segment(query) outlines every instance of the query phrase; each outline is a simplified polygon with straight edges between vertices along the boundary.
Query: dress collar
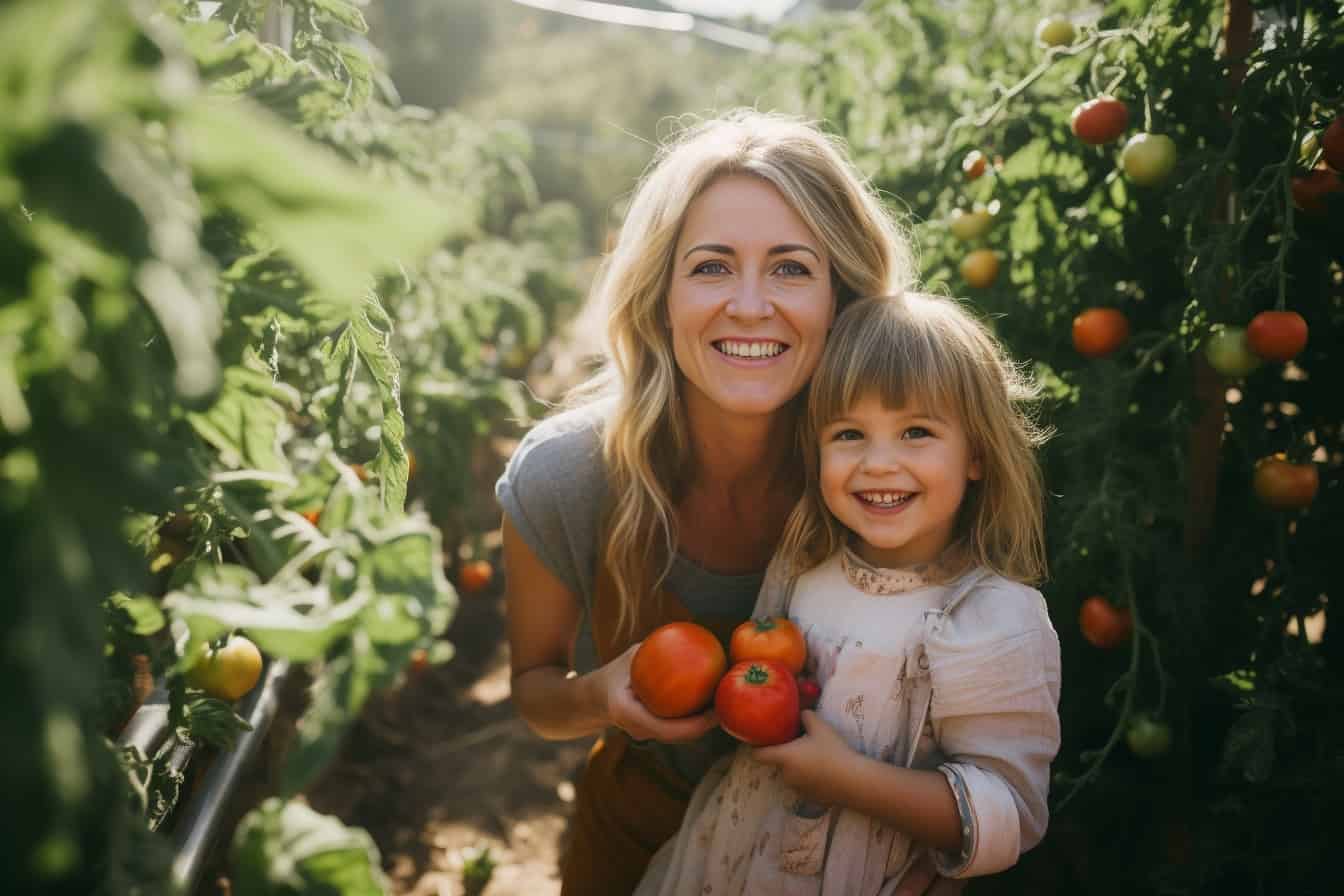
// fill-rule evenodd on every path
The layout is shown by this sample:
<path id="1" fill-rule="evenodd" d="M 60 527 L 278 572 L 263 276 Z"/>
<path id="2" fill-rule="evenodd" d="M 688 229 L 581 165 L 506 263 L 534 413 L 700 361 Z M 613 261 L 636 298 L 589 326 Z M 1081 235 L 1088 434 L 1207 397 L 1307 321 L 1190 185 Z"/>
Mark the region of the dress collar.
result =
<path id="1" fill-rule="evenodd" d="M 878 596 L 893 595 L 915 590 L 941 580 L 937 564 L 924 564 L 908 569 L 898 568 L 894 569 L 874 567 L 846 545 L 841 552 L 841 566 L 850 584 L 864 593 Z"/>

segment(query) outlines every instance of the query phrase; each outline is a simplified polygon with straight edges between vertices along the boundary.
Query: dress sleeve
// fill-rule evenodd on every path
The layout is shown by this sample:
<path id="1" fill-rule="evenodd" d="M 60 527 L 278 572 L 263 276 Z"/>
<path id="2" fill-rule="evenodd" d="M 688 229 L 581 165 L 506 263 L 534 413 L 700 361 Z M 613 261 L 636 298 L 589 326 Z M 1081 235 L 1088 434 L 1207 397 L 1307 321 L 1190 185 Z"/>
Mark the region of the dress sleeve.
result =
<path id="1" fill-rule="evenodd" d="M 591 417 L 568 412 L 541 422 L 523 438 L 495 486 L 495 495 L 506 517 L 543 564 L 580 598 L 590 592 L 600 516 L 606 493 L 605 473 L 602 460 L 600 434 Z"/>
<path id="2" fill-rule="evenodd" d="M 939 767 L 953 789 L 962 819 L 963 847 L 958 854 L 935 853 L 935 863 L 944 877 L 972 877 L 1008 869 L 1043 837 L 1048 821 L 1049 768 L 1060 744 L 1059 702 L 1060 656 L 1058 640 L 1038 591 L 1006 582 L 977 589 L 955 613 L 934 617 L 925 639 L 933 693 L 930 714 L 935 739 L 947 760 Z"/>

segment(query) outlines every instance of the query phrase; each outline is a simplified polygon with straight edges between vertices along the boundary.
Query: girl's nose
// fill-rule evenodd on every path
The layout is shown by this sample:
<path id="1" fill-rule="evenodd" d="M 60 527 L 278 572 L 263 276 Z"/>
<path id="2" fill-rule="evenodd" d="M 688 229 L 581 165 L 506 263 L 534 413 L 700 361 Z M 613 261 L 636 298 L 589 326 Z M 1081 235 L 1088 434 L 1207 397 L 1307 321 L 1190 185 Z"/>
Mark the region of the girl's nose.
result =
<path id="1" fill-rule="evenodd" d="M 901 454 L 897 446 L 892 445 L 872 444 L 865 452 L 862 459 L 862 468 L 865 473 L 877 475 L 899 472 L 903 466 Z"/>

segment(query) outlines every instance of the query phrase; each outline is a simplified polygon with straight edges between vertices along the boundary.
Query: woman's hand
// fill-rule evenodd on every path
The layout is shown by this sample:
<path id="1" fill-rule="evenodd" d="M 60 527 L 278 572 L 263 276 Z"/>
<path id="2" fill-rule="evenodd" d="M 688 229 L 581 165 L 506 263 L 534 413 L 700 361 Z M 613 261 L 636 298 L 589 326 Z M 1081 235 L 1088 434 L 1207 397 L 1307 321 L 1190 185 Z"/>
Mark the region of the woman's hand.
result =
<path id="1" fill-rule="evenodd" d="M 844 801 L 843 781 L 846 765 L 856 754 L 846 741 L 814 711 L 805 710 L 800 713 L 805 734 L 788 743 L 754 749 L 753 756 L 760 762 L 778 768 L 785 783 L 809 801 L 830 804 Z"/>
<path id="2" fill-rule="evenodd" d="M 639 646 L 638 642 L 606 665 L 590 673 L 591 682 L 611 724 L 621 729 L 636 741 L 653 740 L 668 743 L 693 742 L 718 725 L 717 718 L 711 709 L 695 715 L 667 720 L 653 715 L 636 696 L 631 685 L 630 670 L 634 655 Z"/>

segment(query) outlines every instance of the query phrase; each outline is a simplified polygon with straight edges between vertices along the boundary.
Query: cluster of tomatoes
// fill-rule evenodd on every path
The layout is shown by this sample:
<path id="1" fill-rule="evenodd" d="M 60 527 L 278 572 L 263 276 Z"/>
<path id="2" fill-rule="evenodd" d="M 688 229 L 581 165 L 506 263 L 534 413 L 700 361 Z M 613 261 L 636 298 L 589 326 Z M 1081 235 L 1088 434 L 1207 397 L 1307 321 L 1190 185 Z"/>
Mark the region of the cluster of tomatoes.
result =
<path id="1" fill-rule="evenodd" d="M 656 629 L 642 641 L 631 663 L 631 685 L 636 695 L 650 712 L 662 718 L 677 718 L 698 714 L 713 705 L 721 727 L 734 737 L 756 747 L 788 742 L 800 734 L 800 710 L 814 707 L 821 694 L 817 682 L 802 675 L 806 657 L 806 642 L 798 627 L 787 618 L 775 616 L 747 620 L 733 631 L 727 653 L 713 632 L 693 622 L 671 622 Z"/>

